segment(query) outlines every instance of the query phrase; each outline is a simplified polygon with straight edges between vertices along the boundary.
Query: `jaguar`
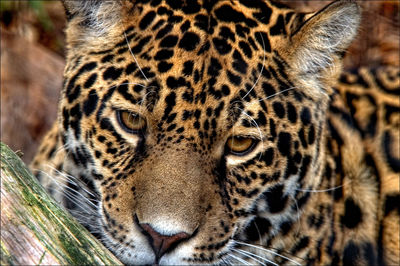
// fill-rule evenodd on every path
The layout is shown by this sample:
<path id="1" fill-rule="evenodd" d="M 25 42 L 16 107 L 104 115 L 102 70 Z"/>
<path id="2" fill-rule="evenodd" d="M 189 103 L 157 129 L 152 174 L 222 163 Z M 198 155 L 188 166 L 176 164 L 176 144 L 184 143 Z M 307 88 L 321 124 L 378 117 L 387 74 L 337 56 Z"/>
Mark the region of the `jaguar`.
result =
<path id="1" fill-rule="evenodd" d="M 297 12 L 281 3 L 267 0 L 132 0 L 106 1 L 62 0 L 67 18 L 66 38 L 67 45 L 66 64 L 57 121 L 45 137 L 30 167 L 48 192 L 125 264 L 184 265 L 188 264 L 333 265 L 399 265 L 400 143 L 400 70 L 395 67 L 360 68 L 342 72 L 342 61 L 346 49 L 357 34 L 362 11 L 355 1 L 334 1 L 316 13 Z"/>

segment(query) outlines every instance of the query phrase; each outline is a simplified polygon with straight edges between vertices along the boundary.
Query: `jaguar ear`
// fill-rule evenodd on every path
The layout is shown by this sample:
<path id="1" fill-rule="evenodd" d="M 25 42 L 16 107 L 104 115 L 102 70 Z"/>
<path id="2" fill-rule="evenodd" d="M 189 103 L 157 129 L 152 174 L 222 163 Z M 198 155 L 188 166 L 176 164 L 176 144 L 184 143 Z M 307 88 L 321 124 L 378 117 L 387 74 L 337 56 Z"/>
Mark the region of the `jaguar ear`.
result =
<path id="1" fill-rule="evenodd" d="M 310 17 L 291 34 L 289 43 L 286 50 L 298 76 L 306 78 L 319 77 L 321 72 L 330 67 L 334 67 L 336 63 L 340 61 L 344 51 L 348 46 L 356 35 L 361 16 L 361 11 L 357 3 L 350 1 L 336 1 Z"/>
<path id="2" fill-rule="evenodd" d="M 62 0 L 67 18 L 68 24 L 66 32 L 68 44 L 73 47 L 87 41 L 98 42 L 104 41 L 104 38 L 112 38 L 118 31 L 119 24 L 121 24 L 124 7 L 131 1 L 117 0 Z"/>

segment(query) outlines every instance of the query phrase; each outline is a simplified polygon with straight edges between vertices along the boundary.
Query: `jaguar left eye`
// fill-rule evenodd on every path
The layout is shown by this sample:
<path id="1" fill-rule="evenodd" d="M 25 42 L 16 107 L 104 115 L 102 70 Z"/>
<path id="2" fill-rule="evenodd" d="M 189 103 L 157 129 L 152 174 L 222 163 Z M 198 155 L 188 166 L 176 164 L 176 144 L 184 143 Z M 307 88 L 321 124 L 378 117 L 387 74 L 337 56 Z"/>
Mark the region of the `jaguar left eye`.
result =
<path id="1" fill-rule="evenodd" d="M 134 134 L 140 133 L 144 131 L 146 127 L 146 120 L 141 116 L 139 114 L 124 110 L 118 110 L 117 113 L 117 119 L 122 128 L 123 129 L 129 133 Z"/>
<path id="2" fill-rule="evenodd" d="M 249 137 L 233 136 L 228 139 L 226 143 L 226 153 L 229 153 L 238 156 L 243 156 L 247 154 L 253 150 L 258 142 L 258 140 Z"/>

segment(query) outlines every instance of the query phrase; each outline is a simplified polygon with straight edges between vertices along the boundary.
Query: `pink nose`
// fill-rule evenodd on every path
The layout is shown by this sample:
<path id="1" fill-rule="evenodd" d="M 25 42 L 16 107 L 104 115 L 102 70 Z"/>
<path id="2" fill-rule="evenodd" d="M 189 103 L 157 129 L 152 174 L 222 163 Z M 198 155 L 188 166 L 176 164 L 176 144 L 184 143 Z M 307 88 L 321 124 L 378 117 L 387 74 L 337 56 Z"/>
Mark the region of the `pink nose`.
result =
<path id="1" fill-rule="evenodd" d="M 139 223 L 139 225 L 144 231 L 144 233 L 148 235 L 150 243 L 156 256 L 156 261 L 158 264 L 158 260 L 167 252 L 170 251 L 175 248 L 178 244 L 184 240 L 189 238 L 191 236 L 190 235 L 184 232 L 183 232 L 168 236 L 169 235 L 163 235 L 154 230 L 149 224 L 145 223 Z"/>

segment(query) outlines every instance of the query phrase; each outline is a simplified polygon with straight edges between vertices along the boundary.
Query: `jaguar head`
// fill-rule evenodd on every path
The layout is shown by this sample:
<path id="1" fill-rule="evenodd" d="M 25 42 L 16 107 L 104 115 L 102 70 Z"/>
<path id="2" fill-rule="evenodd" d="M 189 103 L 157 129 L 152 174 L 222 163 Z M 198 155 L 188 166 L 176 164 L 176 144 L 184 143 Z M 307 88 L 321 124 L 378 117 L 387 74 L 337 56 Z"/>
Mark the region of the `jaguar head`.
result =
<path id="1" fill-rule="evenodd" d="M 330 92 L 330 82 L 340 65 L 342 53 L 356 33 L 360 14 L 357 4 L 347 1 L 335 2 L 318 13 L 308 14 L 298 13 L 273 1 L 139 1 L 82 1 L 63 0 L 68 19 L 67 36 L 68 50 L 63 95 L 60 105 L 59 122 L 68 156 L 66 171 L 90 183 L 97 199 L 95 216 L 96 224 L 89 226 L 111 251 L 126 264 L 226 264 L 262 260 L 257 257 L 273 260 L 274 253 L 249 253 L 248 245 L 261 244 L 275 249 L 284 248 L 288 243 L 275 237 L 289 231 L 311 199 L 307 190 L 317 189 L 323 177 L 325 116 Z"/>

